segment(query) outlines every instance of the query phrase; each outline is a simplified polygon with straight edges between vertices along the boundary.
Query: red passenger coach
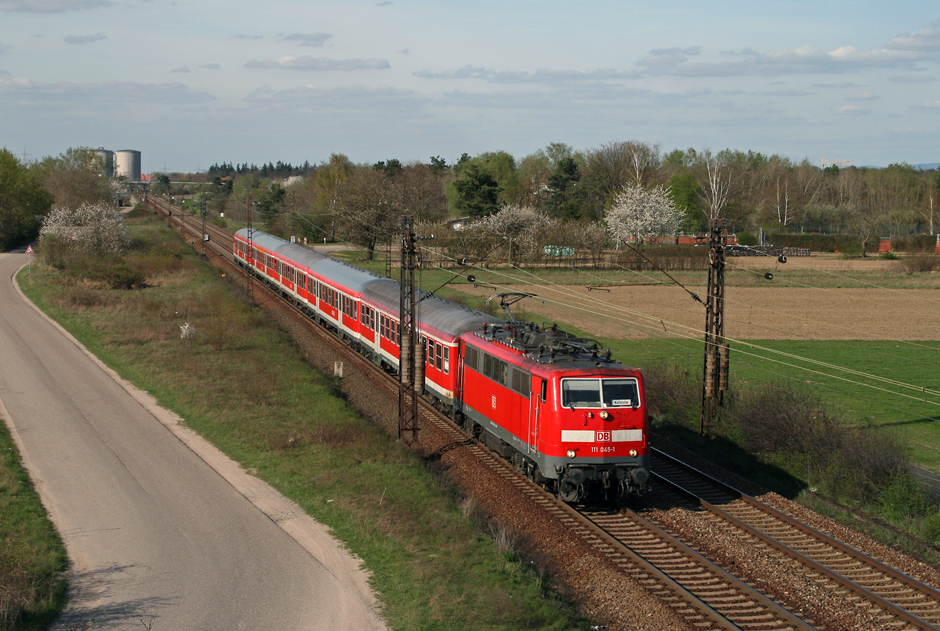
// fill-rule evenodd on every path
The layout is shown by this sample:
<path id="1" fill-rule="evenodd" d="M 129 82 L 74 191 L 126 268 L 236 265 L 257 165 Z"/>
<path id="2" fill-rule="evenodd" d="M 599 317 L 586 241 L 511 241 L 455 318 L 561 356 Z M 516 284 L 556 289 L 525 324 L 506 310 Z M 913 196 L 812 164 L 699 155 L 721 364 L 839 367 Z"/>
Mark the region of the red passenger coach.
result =
<path id="1" fill-rule="evenodd" d="M 424 356 L 424 379 L 415 389 L 428 394 L 437 406 L 450 414 L 466 431 L 509 460 L 529 478 L 570 503 L 593 497 L 620 498 L 648 490 L 650 452 L 642 373 L 611 359 L 610 351 L 601 352 L 598 343 L 570 335 L 554 326 L 547 329 L 528 323 L 503 320 L 419 291 L 415 318 L 421 336 L 417 356 Z M 250 253 L 247 228 L 236 232 L 233 259 L 301 307 L 313 318 L 329 326 L 375 363 L 397 370 L 400 356 L 400 283 L 256 230 L 252 233 Z"/>

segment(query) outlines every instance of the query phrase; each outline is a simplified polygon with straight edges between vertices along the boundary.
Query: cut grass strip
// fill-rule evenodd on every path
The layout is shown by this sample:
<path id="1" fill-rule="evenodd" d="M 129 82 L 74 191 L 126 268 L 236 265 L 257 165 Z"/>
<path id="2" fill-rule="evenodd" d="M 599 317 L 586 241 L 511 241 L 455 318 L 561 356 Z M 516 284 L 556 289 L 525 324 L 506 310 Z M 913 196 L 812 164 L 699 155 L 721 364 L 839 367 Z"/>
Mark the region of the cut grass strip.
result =
<path id="1" fill-rule="evenodd" d="M 5 423 L 0 419 L 0 631 L 22 630 L 31 631 L 45 628 L 64 604 L 65 574 L 68 564 L 64 545 L 50 522 L 27 473 L 21 465 L 20 455 Z"/>

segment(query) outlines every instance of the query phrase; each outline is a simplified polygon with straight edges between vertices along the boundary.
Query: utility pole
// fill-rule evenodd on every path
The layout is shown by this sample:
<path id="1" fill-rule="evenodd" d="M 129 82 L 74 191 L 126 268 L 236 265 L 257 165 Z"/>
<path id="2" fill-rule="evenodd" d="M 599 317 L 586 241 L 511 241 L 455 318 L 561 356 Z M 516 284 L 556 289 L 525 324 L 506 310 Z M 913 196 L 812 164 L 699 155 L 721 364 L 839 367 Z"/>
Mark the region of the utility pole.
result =
<path id="1" fill-rule="evenodd" d="M 200 203 L 200 210 L 202 217 L 202 255 L 205 256 L 206 254 L 206 241 L 207 237 L 206 230 L 206 207 L 207 209 L 206 201 L 202 200 Z"/>
<path id="2" fill-rule="evenodd" d="M 251 196 L 249 192 L 246 203 L 247 213 L 247 236 L 248 258 L 248 266 L 249 270 L 246 283 L 246 290 L 247 296 L 250 302 L 254 302 L 253 291 L 253 279 L 255 271 L 254 265 L 253 236 L 251 204 Z"/>
<path id="3" fill-rule="evenodd" d="M 721 220 L 716 218 L 711 220 L 708 257 L 709 269 L 706 314 L 704 370 L 700 435 L 707 437 L 723 403 L 723 393 L 728 389 L 729 361 L 729 348 L 723 337 L 725 245 L 725 232 L 721 225 Z"/>
<path id="4" fill-rule="evenodd" d="M 401 273 L 399 357 L 399 438 L 410 445 L 417 441 L 418 394 L 416 384 L 416 375 L 417 371 L 416 352 L 420 338 L 416 317 L 416 289 L 415 282 L 416 256 L 415 235 L 413 231 L 412 216 L 403 214 L 401 233 Z"/>

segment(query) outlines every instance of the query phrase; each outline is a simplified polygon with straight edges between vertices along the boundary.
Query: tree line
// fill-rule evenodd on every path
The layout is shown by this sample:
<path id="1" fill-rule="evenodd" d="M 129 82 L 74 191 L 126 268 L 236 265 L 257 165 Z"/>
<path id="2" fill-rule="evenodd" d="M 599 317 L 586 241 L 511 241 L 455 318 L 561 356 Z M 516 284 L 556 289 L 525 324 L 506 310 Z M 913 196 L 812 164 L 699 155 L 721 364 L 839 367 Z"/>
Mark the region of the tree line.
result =
<path id="1" fill-rule="evenodd" d="M 754 240 L 760 229 L 782 232 L 823 232 L 855 235 L 863 250 L 886 235 L 937 234 L 940 175 L 937 170 L 921 170 L 902 163 L 880 168 L 825 166 L 752 151 L 675 150 L 664 153 L 659 146 L 632 140 L 580 151 L 562 143 L 553 143 L 519 160 L 503 151 L 461 156 L 453 165 L 436 155 L 427 161 L 404 164 L 396 158 L 369 164 L 355 164 L 342 153 L 305 170 L 303 182 L 288 185 L 253 172 L 224 180 L 219 176 L 211 177 L 217 202 L 239 216 L 250 204 L 267 227 L 318 240 L 342 238 L 363 246 L 370 254 L 397 232 L 398 216 L 408 213 L 429 224 L 462 217 L 489 218 L 510 207 L 535 212 L 535 226 L 553 222 L 568 226 L 568 234 L 597 233 L 597 223 L 607 228 L 608 236 L 617 236 L 611 226 L 619 221 L 620 233 L 642 241 L 636 224 L 657 225 L 659 231 L 705 234 L 712 219 L 720 219 L 729 231 Z M 644 204 L 657 195 L 670 203 L 656 218 L 635 216 L 628 227 L 623 216 L 642 199 Z"/>
<path id="2" fill-rule="evenodd" d="M 319 164 L 292 165 L 281 161 L 260 165 L 219 162 L 200 174 L 155 174 L 152 191 L 159 194 L 198 194 L 216 210 L 238 217 L 250 208 L 269 228 L 320 240 L 341 238 L 357 243 L 371 253 L 397 231 L 398 217 L 406 213 L 431 224 L 462 217 L 480 218 L 493 216 L 508 207 L 535 211 L 537 222 L 551 220 L 567 227 L 570 235 L 611 225 L 612 212 L 633 200 L 658 194 L 669 202 L 668 218 L 646 219 L 646 224 L 689 234 L 703 234 L 713 219 L 720 219 L 729 231 L 754 238 L 760 229 L 782 232 L 820 232 L 856 235 L 864 247 L 879 236 L 938 232 L 940 173 L 897 163 L 884 168 L 826 166 L 752 151 L 693 149 L 662 151 L 659 145 L 631 140 L 607 143 L 581 151 L 563 143 L 553 143 L 519 159 L 502 150 L 474 155 L 463 154 L 452 165 L 439 156 L 407 163 L 394 158 L 370 164 L 357 164 L 338 152 Z M 34 238 L 43 217 L 54 205 L 75 207 L 116 197 L 122 184 L 101 177 L 100 159 L 92 149 L 80 148 L 30 164 L 22 164 L 6 149 L 0 155 L 0 243 L 8 246 Z"/>

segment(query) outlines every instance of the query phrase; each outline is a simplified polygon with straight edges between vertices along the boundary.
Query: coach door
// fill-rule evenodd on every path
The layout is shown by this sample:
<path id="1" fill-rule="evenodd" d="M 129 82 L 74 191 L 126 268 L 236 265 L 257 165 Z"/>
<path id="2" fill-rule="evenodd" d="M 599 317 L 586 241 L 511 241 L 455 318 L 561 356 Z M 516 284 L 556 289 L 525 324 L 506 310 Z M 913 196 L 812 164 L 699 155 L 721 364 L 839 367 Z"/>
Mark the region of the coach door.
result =
<path id="1" fill-rule="evenodd" d="M 545 404 L 548 384 L 547 380 L 539 377 L 533 377 L 532 382 L 532 390 L 530 398 L 530 410 L 528 422 L 528 429 L 526 442 L 530 453 L 536 451 L 538 428 L 541 409 Z"/>

